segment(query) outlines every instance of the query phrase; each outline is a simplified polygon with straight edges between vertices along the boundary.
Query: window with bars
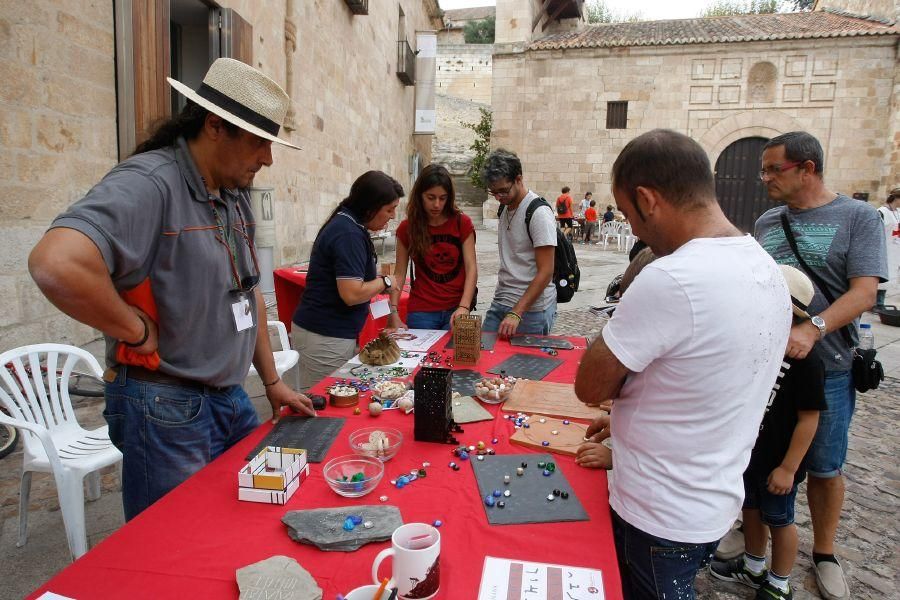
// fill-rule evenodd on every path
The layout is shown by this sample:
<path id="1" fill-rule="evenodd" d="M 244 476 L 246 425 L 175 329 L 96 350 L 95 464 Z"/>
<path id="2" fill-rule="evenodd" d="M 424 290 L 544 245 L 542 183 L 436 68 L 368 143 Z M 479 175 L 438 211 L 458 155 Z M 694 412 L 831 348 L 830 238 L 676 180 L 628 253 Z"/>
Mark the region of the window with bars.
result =
<path id="1" fill-rule="evenodd" d="M 627 128 L 627 117 L 628 101 L 611 101 L 607 103 L 607 108 L 606 129 L 623 129 Z"/>

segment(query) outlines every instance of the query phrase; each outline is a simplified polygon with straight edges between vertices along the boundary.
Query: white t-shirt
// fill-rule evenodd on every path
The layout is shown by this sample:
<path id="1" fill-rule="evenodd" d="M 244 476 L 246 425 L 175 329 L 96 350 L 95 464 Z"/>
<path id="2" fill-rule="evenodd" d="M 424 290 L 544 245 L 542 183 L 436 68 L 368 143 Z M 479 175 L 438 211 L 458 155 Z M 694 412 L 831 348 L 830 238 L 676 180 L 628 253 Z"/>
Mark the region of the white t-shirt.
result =
<path id="1" fill-rule="evenodd" d="M 498 240 L 500 263 L 497 285 L 494 296 L 494 301 L 507 306 L 515 306 L 537 274 L 537 267 L 534 249 L 543 246 L 556 246 L 557 234 L 557 225 L 555 215 L 549 206 L 537 208 L 533 214 L 530 223 L 531 238 L 525 225 L 525 213 L 530 202 L 539 196 L 530 190 L 512 213 L 507 206 L 500 216 L 498 226 Z M 550 284 L 527 310 L 532 311 L 542 311 L 555 303 L 556 291 L 551 278 Z"/>
<path id="2" fill-rule="evenodd" d="M 614 405 L 611 426 L 615 465 L 609 476 L 610 505 L 626 522 L 651 535 L 687 543 L 708 543 L 724 536 L 740 510 L 744 494 L 742 480 L 770 392 L 782 363 L 792 319 L 788 289 L 776 264 L 751 236 L 695 239 L 645 267 L 624 294 L 614 314 L 602 332 L 605 343 L 622 364 L 631 371 Z"/>

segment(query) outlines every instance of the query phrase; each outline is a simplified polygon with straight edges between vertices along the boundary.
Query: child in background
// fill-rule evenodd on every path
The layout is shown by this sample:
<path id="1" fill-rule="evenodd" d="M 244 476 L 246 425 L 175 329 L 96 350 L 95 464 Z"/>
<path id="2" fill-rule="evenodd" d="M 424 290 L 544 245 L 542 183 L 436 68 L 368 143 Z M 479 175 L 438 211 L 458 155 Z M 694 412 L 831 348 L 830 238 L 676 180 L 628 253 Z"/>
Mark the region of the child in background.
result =
<path id="1" fill-rule="evenodd" d="M 727 561 L 713 561 L 709 567 L 711 575 L 721 580 L 742 583 L 758 590 L 755 598 L 769 600 L 789 600 L 793 596 L 788 580 L 796 558 L 799 539 L 793 517 L 797 487 L 806 476 L 805 457 L 816 431 L 820 411 L 826 408 L 824 397 L 824 368 L 819 358 L 810 355 L 803 359 L 785 358 L 760 426 L 760 431 L 744 476 L 745 498 L 742 512 L 745 541 L 745 554 Z M 805 309 L 813 297 L 813 284 L 805 274 L 793 267 L 781 265 L 791 295 L 796 322 L 810 318 Z M 772 540 L 772 555 L 770 569 L 766 569 L 765 555 L 770 531 Z"/>
<path id="2" fill-rule="evenodd" d="M 596 202 L 591 199 L 588 209 L 584 212 L 585 224 L 585 232 L 583 240 L 583 244 L 590 244 L 594 232 L 597 227 L 598 216 L 595 208 Z"/>
<path id="3" fill-rule="evenodd" d="M 606 211 L 603 216 L 603 223 L 611 222 L 615 219 L 615 215 L 613 211 L 613 206 L 611 205 L 606 206 Z"/>

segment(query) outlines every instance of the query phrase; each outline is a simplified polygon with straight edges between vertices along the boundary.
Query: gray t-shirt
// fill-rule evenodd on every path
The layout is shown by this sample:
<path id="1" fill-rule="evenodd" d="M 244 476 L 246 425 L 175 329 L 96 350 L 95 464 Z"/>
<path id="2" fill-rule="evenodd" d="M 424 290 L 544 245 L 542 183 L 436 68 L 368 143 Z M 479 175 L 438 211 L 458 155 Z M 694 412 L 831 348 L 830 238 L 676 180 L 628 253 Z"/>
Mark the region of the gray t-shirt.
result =
<path id="1" fill-rule="evenodd" d="M 249 245 L 253 243 L 255 227 L 247 190 L 221 190 L 221 198 L 210 199 L 184 139 L 179 139 L 175 146 L 140 154 L 122 161 L 83 198 L 54 220 L 50 228 L 63 227 L 77 230 L 89 237 L 101 252 L 117 292 L 132 289 L 148 279 L 158 311 L 160 371 L 214 386 L 238 385 L 246 378 L 257 336 L 257 313 L 254 292 L 247 294 L 254 325 L 238 332 L 231 306 L 243 295 L 229 290 L 236 288 L 230 255 L 224 239 L 230 238 L 235 266 L 240 279 L 255 273 Z M 116 340 L 106 337 L 106 365 L 114 365 Z M 224 227 L 217 227 L 213 204 Z"/>
<path id="2" fill-rule="evenodd" d="M 798 248 L 804 260 L 825 283 L 835 300 L 848 291 L 850 278 L 870 276 L 885 280 L 887 276 L 887 266 L 881 221 L 876 210 L 865 202 L 838 195 L 832 202 L 819 207 L 803 210 L 789 210 L 789 219 Z M 755 237 L 777 263 L 790 265 L 802 270 L 785 236 L 780 219 L 787 207 L 779 206 L 764 213 L 755 224 Z M 840 332 L 834 330 L 815 346 L 816 353 L 829 371 L 848 371 L 852 364 L 852 354 Z M 814 316 L 829 307 L 829 302 L 817 287 L 809 312 Z M 849 329 L 854 345 L 857 341 L 857 318 Z"/>
<path id="3" fill-rule="evenodd" d="M 531 238 L 525 224 L 525 215 L 528 205 L 539 196 L 530 190 L 513 212 L 506 207 L 500 216 L 498 227 L 498 240 L 500 263 L 497 285 L 493 301 L 511 307 L 517 303 L 537 274 L 537 267 L 534 249 L 543 246 L 556 246 L 557 234 L 557 225 L 555 216 L 550 206 L 543 206 L 536 209 L 532 216 L 530 223 Z M 543 311 L 556 301 L 556 292 L 552 280 L 543 292 L 527 310 L 532 311 Z"/>

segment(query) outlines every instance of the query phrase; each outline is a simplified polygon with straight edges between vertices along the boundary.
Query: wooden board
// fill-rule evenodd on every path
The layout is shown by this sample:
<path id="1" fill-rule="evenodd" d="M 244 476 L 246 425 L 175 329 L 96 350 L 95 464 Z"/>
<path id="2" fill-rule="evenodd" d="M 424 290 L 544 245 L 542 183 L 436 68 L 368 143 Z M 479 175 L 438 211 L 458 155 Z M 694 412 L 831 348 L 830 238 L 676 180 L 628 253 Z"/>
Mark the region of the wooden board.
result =
<path id="1" fill-rule="evenodd" d="M 575 455 L 579 446 L 584 443 L 584 438 L 587 426 L 581 423 L 570 421 L 567 425 L 561 420 L 541 415 L 532 415 L 528 421 L 528 428 L 523 427 L 517 430 L 510 439 L 512 443 L 542 451 L 571 456 Z M 550 446 L 543 446 L 544 441 L 549 442 Z M 555 436 L 552 431 L 558 432 Z M 541 423 L 542 418 L 545 422 Z"/>
<path id="2" fill-rule="evenodd" d="M 592 420 L 607 413 L 603 410 L 583 404 L 574 393 L 574 388 L 573 384 L 567 384 L 528 380 L 518 380 L 510 394 L 509 398 L 502 406 L 502 411 L 513 412 L 534 413 L 568 419 Z"/>

